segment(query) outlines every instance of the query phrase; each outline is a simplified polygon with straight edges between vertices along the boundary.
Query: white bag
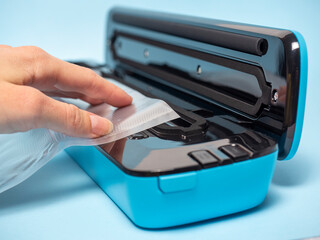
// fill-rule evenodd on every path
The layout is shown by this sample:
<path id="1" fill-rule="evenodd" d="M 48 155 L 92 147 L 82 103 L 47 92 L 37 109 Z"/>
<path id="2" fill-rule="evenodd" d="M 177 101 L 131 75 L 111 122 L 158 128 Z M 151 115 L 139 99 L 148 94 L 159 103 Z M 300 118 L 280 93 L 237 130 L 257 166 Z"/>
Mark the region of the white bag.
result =
<path id="1" fill-rule="evenodd" d="M 131 88 L 112 80 L 108 80 L 124 90 L 133 97 L 133 104 L 119 109 L 106 104 L 90 107 L 90 105 L 79 100 L 71 100 L 61 99 L 74 104 L 86 110 L 106 118 L 113 122 L 114 127 L 113 132 L 108 135 L 93 139 L 72 137 L 47 129 L 34 129 L 26 132 L 9 134 L 0 134 L 0 193 L 20 183 L 29 177 L 44 165 L 62 150 L 68 147 L 78 145 L 84 146 L 105 144 L 131 135 L 144 130 L 179 117 L 179 116 L 168 104 L 161 100 L 149 98 Z"/>

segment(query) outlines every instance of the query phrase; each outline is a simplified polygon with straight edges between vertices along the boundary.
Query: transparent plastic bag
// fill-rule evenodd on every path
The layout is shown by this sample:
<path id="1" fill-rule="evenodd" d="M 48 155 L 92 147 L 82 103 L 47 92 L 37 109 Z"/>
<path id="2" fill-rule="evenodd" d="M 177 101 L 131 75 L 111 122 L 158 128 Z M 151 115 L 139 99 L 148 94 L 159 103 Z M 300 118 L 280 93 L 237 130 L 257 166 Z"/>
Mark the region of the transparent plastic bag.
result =
<path id="1" fill-rule="evenodd" d="M 113 122 L 114 127 L 113 132 L 108 135 L 94 139 L 70 137 L 64 134 L 47 129 L 34 129 L 26 132 L 9 134 L 0 134 L 0 193 L 18 184 L 26 179 L 43 166 L 59 152 L 68 147 L 77 145 L 81 146 L 98 145 L 112 142 L 179 117 L 179 116 L 168 104 L 161 100 L 149 98 L 131 88 L 112 80 L 108 80 L 117 85 L 133 97 L 133 103 L 129 106 L 118 109 L 107 104 L 103 104 L 90 107 L 90 105 L 79 100 L 61 99 L 62 101 L 66 101 L 74 104 L 81 108 L 107 118 Z"/>

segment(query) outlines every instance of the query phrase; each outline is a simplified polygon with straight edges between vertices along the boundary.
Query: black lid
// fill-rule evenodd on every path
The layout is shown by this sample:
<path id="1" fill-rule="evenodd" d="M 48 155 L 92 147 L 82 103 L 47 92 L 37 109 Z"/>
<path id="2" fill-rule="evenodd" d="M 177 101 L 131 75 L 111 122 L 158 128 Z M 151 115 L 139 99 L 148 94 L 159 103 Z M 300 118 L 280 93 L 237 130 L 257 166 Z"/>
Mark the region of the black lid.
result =
<path id="1" fill-rule="evenodd" d="M 293 32 L 289 31 L 209 19 L 191 17 L 121 8 L 115 8 L 110 11 L 108 20 L 107 37 L 108 47 L 106 53 L 107 63 L 114 69 L 125 69 L 161 79 L 161 83 L 199 97 L 209 102 L 220 106 L 240 116 L 254 121 L 269 134 L 275 137 L 279 144 L 279 159 L 284 159 L 292 149 L 293 136 L 295 135 L 299 98 L 305 98 L 304 94 L 299 93 L 301 69 L 299 42 Z"/>

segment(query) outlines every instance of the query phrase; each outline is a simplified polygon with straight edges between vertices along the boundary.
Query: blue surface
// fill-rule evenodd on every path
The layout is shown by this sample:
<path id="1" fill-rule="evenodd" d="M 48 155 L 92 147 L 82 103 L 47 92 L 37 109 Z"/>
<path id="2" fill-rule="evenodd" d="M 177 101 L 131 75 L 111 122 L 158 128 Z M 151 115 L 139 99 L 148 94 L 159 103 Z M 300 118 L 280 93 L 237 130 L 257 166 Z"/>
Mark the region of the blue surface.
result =
<path id="1" fill-rule="evenodd" d="M 75 2 L 63 1 L 7 1 L 0 2 L 0 43 L 16 46 L 23 45 L 38 45 L 59 58 L 68 59 L 87 58 L 103 60 L 103 49 L 104 29 L 106 9 L 115 4 L 119 4 L 177 13 L 221 19 L 296 30 L 303 35 L 308 47 L 309 68 L 308 75 L 307 104 L 301 142 L 297 153 L 292 160 L 277 163 L 274 176 L 266 199 L 263 204 L 252 210 L 230 216 L 178 228 L 158 231 L 150 231 L 137 228 L 72 160 L 63 152 L 28 180 L 16 187 L 0 195 L 0 239 L 140 239 L 295 239 L 320 235 L 320 166 L 318 144 L 320 109 L 320 83 L 318 75 L 320 50 L 319 46 L 320 32 L 320 2 L 316 1 L 252 1 L 192 1 L 172 0 L 152 1 L 94 1 L 79 1 Z"/>
<path id="2" fill-rule="evenodd" d="M 110 161 L 106 160 L 105 156 L 94 147 L 71 147 L 66 150 L 68 153 L 108 195 L 133 222 L 140 227 L 149 228 L 162 228 L 175 226 L 227 215 L 249 209 L 255 207 L 263 201 L 267 193 L 268 189 L 274 170 L 275 164 L 278 154 L 278 150 L 266 156 L 232 164 L 190 172 L 166 175 L 158 177 L 139 177 L 126 174 Z M 205 149 L 211 146 L 204 143 L 200 145 Z"/>

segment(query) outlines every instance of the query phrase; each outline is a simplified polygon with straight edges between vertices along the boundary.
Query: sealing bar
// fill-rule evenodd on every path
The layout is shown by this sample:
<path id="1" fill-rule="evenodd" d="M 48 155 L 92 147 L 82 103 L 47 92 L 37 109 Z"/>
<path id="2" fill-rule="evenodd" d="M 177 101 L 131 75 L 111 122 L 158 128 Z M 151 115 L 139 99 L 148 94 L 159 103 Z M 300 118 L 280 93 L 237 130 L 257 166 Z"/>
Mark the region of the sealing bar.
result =
<path id="1" fill-rule="evenodd" d="M 114 13 L 112 16 L 113 21 L 122 24 L 133 26 L 180 37 L 192 40 L 214 45 L 242 52 L 259 56 L 266 54 L 268 47 L 268 43 L 266 39 L 262 38 L 256 37 L 240 34 L 208 28 L 196 26 L 188 25 L 180 23 L 151 18 L 132 15 L 128 14 L 118 13 Z"/>

